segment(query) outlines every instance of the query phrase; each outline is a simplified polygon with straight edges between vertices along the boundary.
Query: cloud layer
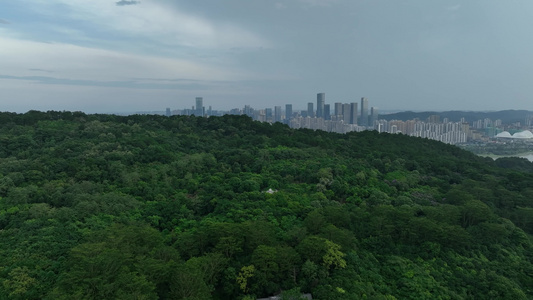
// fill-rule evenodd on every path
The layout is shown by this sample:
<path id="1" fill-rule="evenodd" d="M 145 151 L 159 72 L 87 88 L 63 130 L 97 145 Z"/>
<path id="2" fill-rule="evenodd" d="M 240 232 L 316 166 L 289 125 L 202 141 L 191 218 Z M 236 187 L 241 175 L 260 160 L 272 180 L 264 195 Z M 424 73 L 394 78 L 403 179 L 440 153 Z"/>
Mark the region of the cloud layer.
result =
<path id="1" fill-rule="evenodd" d="M 115 3 L 117 4 L 115 5 L 120 6 L 131 5 L 135 5 L 141 3 L 138 1 L 130 1 L 122 0 Z"/>
<path id="2" fill-rule="evenodd" d="M 84 106 L 92 99 L 106 111 L 108 107 L 132 107 L 131 98 L 139 110 L 151 107 L 188 107 L 194 96 L 204 96 L 206 102 L 227 109 L 249 104 L 257 108 L 293 103 L 296 110 L 315 100 L 316 92 L 326 92 L 328 102 L 351 102 L 365 96 L 382 109 L 499 109 L 510 108 L 531 109 L 533 66 L 530 54 L 533 49 L 533 37 L 529 32 L 532 2 L 524 0 L 508 3 L 492 0 L 463 2 L 408 0 L 399 2 L 327 0 L 248 1 L 240 0 L 171 1 L 87 0 L 19 0 L 0 2 L 0 10 L 4 17 L 0 19 L 0 104 L 21 104 L 11 109 L 23 111 L 47 104 L 53 108 Z M 27 100 L 12 103 L 11 98 Z"/>

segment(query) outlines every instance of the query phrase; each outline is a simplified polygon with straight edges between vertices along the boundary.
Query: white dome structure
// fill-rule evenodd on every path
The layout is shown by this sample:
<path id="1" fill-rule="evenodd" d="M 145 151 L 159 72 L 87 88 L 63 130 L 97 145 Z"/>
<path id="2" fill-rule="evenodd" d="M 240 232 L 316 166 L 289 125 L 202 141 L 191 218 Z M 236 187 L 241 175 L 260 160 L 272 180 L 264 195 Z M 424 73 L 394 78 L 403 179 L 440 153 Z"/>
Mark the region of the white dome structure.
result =
<path id="1" fill-rule="evenodd" d="M 507 131 L 504 131 L 496 135 L 497 138 L 512 138 L 511 134 Z"/>
<path id="2" fill-rule="evenodd" d="M 523 139 L 531 139 L 533 138 L 533 134 L 531 131 L 527 130 L 524 131 L 518 132 L 517 132 L 512 135 L 507 131 L 504 131 L 500 133 L 495 136 L 497 138 L 504 138 Z"/>
<path id="3" fill-rule="evenodd" d="M 531 131 L 527 130 L 524 131 L 515 133 L 512 137 L 514 138 L 527 139 L 533 138 L 533 133 Z"/>

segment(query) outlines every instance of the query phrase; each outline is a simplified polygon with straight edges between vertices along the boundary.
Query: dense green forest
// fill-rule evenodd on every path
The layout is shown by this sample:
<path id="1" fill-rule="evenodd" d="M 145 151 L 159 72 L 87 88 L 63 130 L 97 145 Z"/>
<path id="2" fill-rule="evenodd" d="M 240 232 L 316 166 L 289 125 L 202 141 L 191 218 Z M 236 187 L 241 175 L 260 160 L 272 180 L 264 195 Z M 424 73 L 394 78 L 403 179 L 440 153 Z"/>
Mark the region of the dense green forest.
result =
<path id="1" fill-rule="evenodd" d="M 314 299 L 533 299 L 533 165 L 526 160 L 482 158 L 462 149 L 431 140 L 369 131 L 341 135 L 319 131 L 291 129 L 281 124 L 257 123 L 245 116 L 201 117 L 140 115 L 124 116 L 32 111 L 22 114 L 0 112 L 0 299 L 252 299 L 280 294 L 287 297 L 310 292 Z"/>

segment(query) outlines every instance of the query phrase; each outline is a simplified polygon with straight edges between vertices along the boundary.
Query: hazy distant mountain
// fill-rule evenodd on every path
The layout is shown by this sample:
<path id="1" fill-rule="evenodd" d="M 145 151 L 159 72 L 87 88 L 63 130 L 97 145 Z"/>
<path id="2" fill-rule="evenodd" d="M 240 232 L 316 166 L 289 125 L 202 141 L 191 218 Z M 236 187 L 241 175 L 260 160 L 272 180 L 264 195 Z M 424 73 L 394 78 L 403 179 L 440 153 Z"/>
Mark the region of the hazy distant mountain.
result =
<path id="1" fill-rule="evenodd" d="M 439 115 L 441 119 L 447 118 L 451 121 L 460 121 L 461 118 L 465 118 L 467 122 L 475 121 L 481 119 L 489 118 L 493 120 L 501 119 L 503 123 L 524 122 L 528 115 L 533 115 L 533 111 L 521 110 L 505 110 L 501 111 L 480 112 L 468 111 L 456 111 L 434 112 L 415 112 L 409 111 L 380 115 L 380 119 L 391 120 L 409 120 L 417 118 L 421 120 L 425 120 L 432 115 Z"/>

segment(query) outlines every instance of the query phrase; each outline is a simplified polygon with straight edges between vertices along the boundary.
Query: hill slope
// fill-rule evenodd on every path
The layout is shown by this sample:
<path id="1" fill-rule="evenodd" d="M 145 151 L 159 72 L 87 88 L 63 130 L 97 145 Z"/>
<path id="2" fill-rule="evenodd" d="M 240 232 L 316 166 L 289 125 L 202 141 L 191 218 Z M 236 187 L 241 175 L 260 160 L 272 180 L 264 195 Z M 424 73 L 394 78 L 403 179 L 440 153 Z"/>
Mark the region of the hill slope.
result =
<path id="1" fill-rule="evenodd" d="M 490 159 L 481 158 L 456 147 L 425 139 L 367 131 L 343 135 L 309 130 L 293 130 L 281 124 L 257 123 L 244 116 L 226 116 L 218 118 L 88 115 L 80 113 L 31 111 L 25 114 L 0 113 L 0 262 L 0 299 L 240 299 L 246 296 L 265 297 L 279 293 L 311 292 L 315 299 L 491 299 L 502 298 L 525 299 L 533 297 L 532 241 L 529 234 L 533 233 L 532 174 L 518 171 L 532 169 L 527 161 L 499 164 L 510 168 L 500 168 Z"/>

